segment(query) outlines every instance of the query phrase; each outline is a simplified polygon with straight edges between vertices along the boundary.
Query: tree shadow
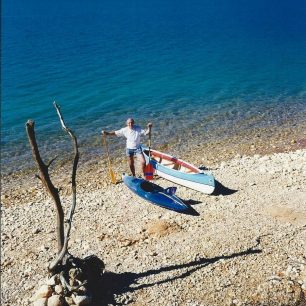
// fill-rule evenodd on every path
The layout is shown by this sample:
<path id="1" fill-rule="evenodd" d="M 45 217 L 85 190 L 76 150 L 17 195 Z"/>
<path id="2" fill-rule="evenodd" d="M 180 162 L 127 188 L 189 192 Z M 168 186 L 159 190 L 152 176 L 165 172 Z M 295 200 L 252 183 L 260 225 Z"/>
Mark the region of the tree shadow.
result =
<path id="1" fill-rule="evenodd" d="M 222 260 L 227 260 L 238 257 L 261 253 L 262 251 L 259 249 L 250 248 L 241 252 L 228 255 L 224 255 L 211 258 L 200 258 L 185 264 L 171 265 L 157 269 L 153 269 L 140 273 L 126 272 L 117 274 L 110 271 L 105 272 L 101 282 L 99 284 L 100 288 L 99 289 L 100 296 L 98 298 L 100 306 L 111 304 L 118 305 L 123 305 L 115 301 L 114 296 L 136 291 L 142 289 L 169 282 L 179 279 L 183 279 L 198 270 Z M 167 276 L 162 280 L 144 284 L 138 284 L 138 279 L 159 274 L 165 272 L 174 271 L 176 270 L 182 270 L 181 274 L 172 277 Z"/>
<path id="2" fill-rule="evenodd" d="M 235 193 L 239 190 L 230 189 L 221 184 L 219 181 L 215 180 L 215 188 L 214 192 L 210 195 L 218 196 L 219 195 L 230 195 Z"/>

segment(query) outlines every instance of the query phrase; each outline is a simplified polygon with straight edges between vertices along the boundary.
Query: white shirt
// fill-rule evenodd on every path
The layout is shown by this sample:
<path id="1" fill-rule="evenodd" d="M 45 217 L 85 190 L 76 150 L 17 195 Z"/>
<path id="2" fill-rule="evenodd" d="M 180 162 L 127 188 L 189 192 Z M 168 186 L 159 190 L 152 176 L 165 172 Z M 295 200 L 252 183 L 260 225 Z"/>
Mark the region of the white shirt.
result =
<path id="1" fill-rule="evenodd" d="M 119 130 L 115 131 L 116 136 L 121 137 L 126 137 L 126 147 L 129 149 L 135 149 L 139 147 L 140 143 L 140 136 L 148 134 L 148 132 L 150 131 L 141 129 L 141 127 L 134 125 L 132 129 L 128 127 L 125 127 Z"/>

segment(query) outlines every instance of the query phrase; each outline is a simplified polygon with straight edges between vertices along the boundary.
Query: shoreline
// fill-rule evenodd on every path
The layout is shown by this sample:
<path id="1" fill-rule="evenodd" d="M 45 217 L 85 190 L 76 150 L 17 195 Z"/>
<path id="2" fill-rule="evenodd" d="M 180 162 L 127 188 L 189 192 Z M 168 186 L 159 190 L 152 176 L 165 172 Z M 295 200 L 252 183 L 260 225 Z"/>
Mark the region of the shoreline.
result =
<path id="1" fill-rule="evenodd" d="M 290 126 L 277 129 L 259 129 L 249 130 L 227 138 L 221 137 L 215 140 L 209 140 L 200 144 L 193 140 L 182 143 L 181 140 L 167 144 L 157 146 L 155 149 L 168 153 L 185 160 L 197 166 L 213 167 L 218 163 L 233 159 L 237 156 L 270 155 L 276 153 L 295 151 L 306 148 L 306 123 L 294 127 Z M 1 174 L 2 190 L 2 203 L 5 205 L 11 205 L 20 199 L 25 199 L 29 197 L 35 197 L 38 187 L 40 190 L 40 182 L 35 176 L 37 170 L 32 160 L 33 167 L 24 170 L 6 174 Z M 86 191 L 86 184 L 83 182 L 88 182 L 90 186 L 102 187 L 107 185 L 107 180 L 103 183 L 103 178 L 108 171 L 107 157 L 104 150 L 101 146 L 102 156 L 95 156 L 91 159 L 88 155 L 82 156 L 81 153 L 77 174 L 77 188 Z M 61 185 L 65 180 L 68 181 L 71 174 L 71 160 L 67 160 L 67 157 L 72 155 L 72 150 L 67 154 L 66 160 L 55 162 L 55 165 L 50 168 L 50 175 L 55 181 L 55 186 L 58 181 Z M 130 173 L 124 155 L 124 141 L 120 138 L 120 146 L 123 148 L 111 155 L 113 167 L 120 181 L 122 172 Z M 69 194 L 69 186 L 65 182 L 63 188 L 65 194 Z M 95 188 L 89 187 L 90 191 Z M 30 147 L 29 154 L 31 154 Z"/>
<path id="2" fill-rule="evenodd" d="M 188 122 L 187 118 L 179 118 L 169 123 L 164 121 L 162 122 L 157 121 L 153 128 L 152 141 L 152 146 L 162 151 L 165 149 L 173 155 L 183 154 L 186 146 L 192 148 L 199 145 L 210 144 L 212 150 L 219 152 L 223 145 L 232 145 L 236 146 L 235 150 L 240 154 L 250 154 L 259 149 L 261 154 L 278 150 L 301 148 L 305 147 L 306 137 L 306 123 L 301 114 L 306 113 L 303 109 L 299 115 L 287 117 L 281 114 L 275 114 L 278 119 L 274 122 L 271 117 L 265 124 L 260 113 L 246 119 L 241 119 L 228 118 L 226 122 L 221 122 L 221 124 L 217 124 L 216 119 L 209 121 L 214 118 L 200 119 Z M 33 171 L 34 165 L 31 154 L 31 150 L 27 140 L 27 136 L 24 135 L 23 143 L 16 143 L 9 153 L 4 145 L 2 153 L 1 177 L 16 173 L 21 173 L 25 171 Z M 39 126 L 37 126 L 36 136 L 42 157 L 47 160 L 58 156 L 57 163 L 61 165 L 67 161 L 72 151 L 71 142 L 64 131 L 58 130 L 46 138 L 41 132 Z M 75 134 L 78 138 L 79 146 L 82 162 L 88 162 L 103 159 L 105 154 L 104 148 L 101 143 L 101 137 L 100 130 L 89 130 L 87 137 L 83 130 L 82 135 Z M 113 158 L 119 158 L 123 156 L 125 141 L 122 139 L 109 138 L 109 145 Z M 148 139 L 143 136 L 142 141 L 147 145 Z M 236 143 L 241 143 L 245 148 L 239 148 Z M 292 142 L 292 145 L 284 144 L 283 141 Z M 269 145 L 273 145 L 276 147 L 268 150 Z M 262 150 L 264 145 L 268 148 Z M 225 149 L 222 154 L 226 155 Z M 79 128 L 74 127 L 77 132 Z M 228 158 L 235 155 L 229 155 Z"/>

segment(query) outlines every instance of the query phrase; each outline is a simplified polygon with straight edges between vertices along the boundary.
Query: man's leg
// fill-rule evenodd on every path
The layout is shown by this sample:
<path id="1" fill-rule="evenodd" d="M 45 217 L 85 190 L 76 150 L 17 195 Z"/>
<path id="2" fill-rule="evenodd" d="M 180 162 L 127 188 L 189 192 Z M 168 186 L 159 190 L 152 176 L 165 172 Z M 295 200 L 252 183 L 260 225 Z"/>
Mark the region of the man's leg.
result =
<path id="1" fill-rule="evenodd" d="M 141 154 L 137 154 L 137 158 L 139 162 L 143 173 L 143 177 L 145 177 L 145 168 L 146 166 L 144 157 L 142 153 Z"/>
<path id="2" fill-rule="evenodd" d="M 135 176 L 135 171 L 134 160 L 134 156 L 129 156 L 127 157 L 129 166 L 133 176 Z"/>

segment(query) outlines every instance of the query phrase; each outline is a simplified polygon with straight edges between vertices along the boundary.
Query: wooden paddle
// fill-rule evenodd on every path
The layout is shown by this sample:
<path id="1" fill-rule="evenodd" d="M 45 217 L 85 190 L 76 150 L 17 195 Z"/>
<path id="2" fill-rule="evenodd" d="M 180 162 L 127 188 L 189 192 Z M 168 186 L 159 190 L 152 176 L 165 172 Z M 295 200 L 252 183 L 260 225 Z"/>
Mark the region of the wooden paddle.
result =
<path id="1" fill-rule="evenodd" d="M 151 153 L 150 149 L 151 145 L 151 126 L 149 126 L 149 163 L 146 165 L 145 170 L 145 176 L 147 180 L 153 180 L 153 173 L 154 171 L 153 166 L 150 161 L 151 161 Z"/>
<path id="2" fill-rule="evenodd" d="M 113 171 L 111 162 L 109 152 L 107 143 L 106 139 L 106 135 L 105 134 L 101 137 L 103 137 L 104 144 L 106 149 L 108 159 L 109 171 L 111 179 L 111 182 L 114 184 L 116 184 L 116 177 L 114 171 Z"/>

